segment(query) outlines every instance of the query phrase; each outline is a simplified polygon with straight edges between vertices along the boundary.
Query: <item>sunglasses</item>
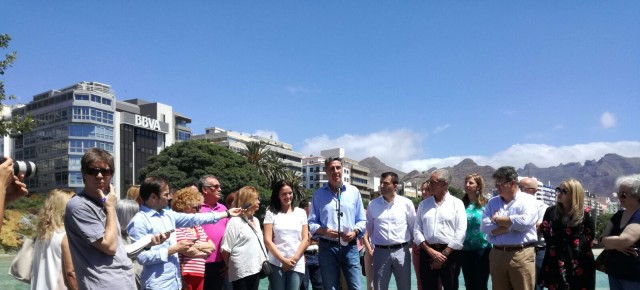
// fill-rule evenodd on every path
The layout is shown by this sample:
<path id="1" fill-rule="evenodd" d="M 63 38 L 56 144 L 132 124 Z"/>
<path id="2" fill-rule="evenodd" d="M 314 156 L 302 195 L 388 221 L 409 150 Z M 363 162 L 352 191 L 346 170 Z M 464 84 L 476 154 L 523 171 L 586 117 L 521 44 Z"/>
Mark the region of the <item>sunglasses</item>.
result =
<path id="1" fill-rule="evenodd" d="M 208 185 L 203 187 L 208 188 L 212 188 L 217 189 L 221 188 L 221 185 L 219 184 L 215 185 Z"/>
<path id="2" fill-rule="evenodd" d="M 102 176 L 111 176 L 113 172 L 111 169 L 103 168 L 86 168 L 85 173 L 92 176 L 97 176 L 99 172 Z"/>
<path id="3" fill-rule="evenodd" d="M 620 199 L 627 199 L 625 198 L 631 194 L 624 192 L 619 192 L 618 194 Z"/>
<path id="4" fill-rule="evenodd" d="M 558 186 L 555 190 L 556 194 L 561 194 L 566 195 L 570 192 L 566 189 L 563 189 L 559 187 Z"/>

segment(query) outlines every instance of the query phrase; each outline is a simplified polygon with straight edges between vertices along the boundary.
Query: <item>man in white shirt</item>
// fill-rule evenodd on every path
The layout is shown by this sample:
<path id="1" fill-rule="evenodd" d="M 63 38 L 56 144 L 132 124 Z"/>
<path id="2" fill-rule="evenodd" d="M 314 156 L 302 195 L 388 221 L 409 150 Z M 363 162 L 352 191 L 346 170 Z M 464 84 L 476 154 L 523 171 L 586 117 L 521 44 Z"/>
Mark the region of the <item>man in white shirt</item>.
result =
<path id="1" fill-rule="evenodd" d="M 438 290 L 438 279 L 445 290 L 458 289 L 458 277 L 456 273 L 458 250 L 462 249 L 466 233 L 467 223 L 465 207 L 461 200 L 451 195 L 447 190 L 452 178 L 450 173 L 444 169 L 437 169 L 430 176 L 430 188 L 432 196 L 422 201 L 418 208 L 414 230 L 414 243 L 420 247 L 420 272 L 423 290 Z"/>
<path id="2" fill-rule="evenodd" d="M 541 271 L 546 245 L 544 238 L 539 229 L 544 217 L 545 212 L 548 207 L 544 202 L 536 198 L 537 206 L 538 209 L 537 214 L 536 229 L 538 233 L 538 240 L 535 246 L 535 290 L 541 290 L 544 288 L 539 285 Z M 526 177 L 520 180 L 519 185 L 520 190 L 535 197 L 538 189 L 538 181 L 536 178 Z"/>
<path id="3" fill-rule="evenodd" d="M 489 200 L 484 210 L 481 231 L 487 234 L 487 240 L 494 245 L 490 255 L 490 267 L 493 289 L 515 289 L 530 290 L 534 289 L 535 279 L 534 247 L 538 239 L 535 225 L 538 213 L 537 202 L 533 196 L 520 191 L 518 187 L 518 175 L 514 167 L 504 166 L 496 170 L 493 175 L 498 195 Z"/>
<path id="4" fill-rule="evenodd" d="M 387 290 L 392 272 L 396 280 L 397 289 L 411 289 L 411 260 L 409 247 L 415 222 L 415 211 L 412 201 L 405 197 L 396 194 L 397 187 L 399 179 L 397 174 L 393 172 L 386 172 L 381 175 L 380 188 L 381 196 L 373 200 L 369 203 L 366 215 L 367 219 L 367 231 L 371 239 L 371 243 L 375 246 L 373 257 L 373 284 L 375 290 Z"/>

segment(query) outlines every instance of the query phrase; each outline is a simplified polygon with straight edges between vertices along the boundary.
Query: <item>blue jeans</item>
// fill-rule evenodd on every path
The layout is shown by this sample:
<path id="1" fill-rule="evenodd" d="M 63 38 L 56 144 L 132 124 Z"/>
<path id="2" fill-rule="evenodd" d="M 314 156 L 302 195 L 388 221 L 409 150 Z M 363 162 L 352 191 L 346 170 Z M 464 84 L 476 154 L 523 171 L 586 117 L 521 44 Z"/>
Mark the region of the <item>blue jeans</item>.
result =
<path id="1" fill-rule="evenodd" d="M 291 270 L 284 272 L 281 267 L 276 266 L 271 264 L 273 271 L 268 277 L 270 289 L 295 290 L 299 290 L 302 279 L 304 274 Z"/>
<path id="2" fill-rule="evenodd" d="M 609 279 L 609 284 L 610 290 L 635 290 L 640 289 L 640 282 L 636 281 L 632 281 L 620 279 L 613 277 L 609 275 L 608 277 Z"/>
<path id="3" fill-rule="evenodd" d="M 535 249 L 536 253 L 535 262 L 535 266 L 536 270 L 535 275 L 536 280 L 534 281 L 536 282 L 535 286 L 535 290 L 543 290 L 543 287 L 539 285 L 542 272 L 542 266 L 545 253 L 545 249 L 540 249 L 536 247 Z"/>
<path id="4" fill-rule="evenodd" d="M 328 241 L 321 240 L 319 244 L 319 251 L 318 255 L 323 286 L 325 290 L 336 290 L 340 289 L 340 269 L 344 274 L 349 290 L 359 290 L 361 282 L 360 256 L 355 243 L 345 246 L 338 247 L 336 243 L 332 243 Z"/>
<path id="5" fill-rule="evenodd" d="M 310 284 L 313 290 L 322 290 L 323 288 L 322 283 L 322 279 L 320 273 L 319 265 L 317 262 L 317 256 L 306 256 L 305 254 L 306 262 L 305 269 L 305 273 L 301 285 L 300 290 L 308 290 Z M 313 260 L 313 262 L 309 261 Z"/>

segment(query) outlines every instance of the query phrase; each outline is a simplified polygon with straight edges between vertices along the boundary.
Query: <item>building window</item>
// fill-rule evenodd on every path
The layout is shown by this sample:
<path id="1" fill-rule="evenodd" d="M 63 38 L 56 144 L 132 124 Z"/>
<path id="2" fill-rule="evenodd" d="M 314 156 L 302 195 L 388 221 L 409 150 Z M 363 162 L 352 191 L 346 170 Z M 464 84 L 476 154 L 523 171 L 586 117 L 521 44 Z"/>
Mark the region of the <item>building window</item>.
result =
<path id="1" fill-rule="evenodd" d="M 96 95 L 91 95 L 91 101 L 94 102 L 101 103 L 101 97 Z"/>
<path id="2" fill-rule="evenodd" d="M 88 101 L 89 99 L 89 95 L 77 94 L 79 95 L 75 95 L 75 100 L 84 101 Z"/>
<path id="3" fill-rule="evenodd" d="M 111 106 L 112 102 L 111 100 L 106 98 L 102 98 L 102 104 L 106 105 Z"/>

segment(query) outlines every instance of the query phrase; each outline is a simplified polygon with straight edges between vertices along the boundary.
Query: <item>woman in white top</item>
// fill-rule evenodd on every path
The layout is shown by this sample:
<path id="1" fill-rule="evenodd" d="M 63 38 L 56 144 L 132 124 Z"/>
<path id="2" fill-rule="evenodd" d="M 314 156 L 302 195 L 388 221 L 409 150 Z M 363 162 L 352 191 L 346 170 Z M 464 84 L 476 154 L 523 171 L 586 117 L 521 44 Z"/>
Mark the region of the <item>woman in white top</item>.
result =
<path id="1" fill-rule="evenodd" d="M 37 237 L 34 249 L 32 272 L 31 289 L 50 289 L 54 290 L 63 289 L 77 289 L 70 252 L 63 221 L 66 205 L 74 194 L 72 191 L 55 189 L 49 193 L 44 205 L 41 209 L 38 215 L 37 232 Z"/>
<path id="2" fill-rule="evenodd" d="M 304 210 L 293 206 L 293 193 L 291 184 L 285 181 L 277 181 L 272 189 L 272 193 L 269 207 L 265 215 L 264 224 L 264 235 L 265 245 L 269 251 L 269 261 L 272 265 L 274 271 L 268 276 L 269 280 L 270 288 L 276 290 L 299 290 L 305 270 L 305 265 L 304 260 L 300 261 L 308 244 L 308 229 L 306 213 Z"/>
<path id="3" fill-rule="evenodd" d="M 237 197 L 234 202 L 234 206 L 238 207 L 247 205 L 246 211 L 238 217 L 229 218 L 221 244 L 222 256 L 228 268 L 227 272 L 228 278 L 231 282 L 234 290 L 258 290 L 260 279 L 259 274 L 262 264 L 266 259 L 266 251 L 263 240 L 262 233 L 258 219 L 254 217 L 255 212 L 259 209 L 259 195 L 255 188 L 250 186 L 245 186 L 238 191 Z"/>

